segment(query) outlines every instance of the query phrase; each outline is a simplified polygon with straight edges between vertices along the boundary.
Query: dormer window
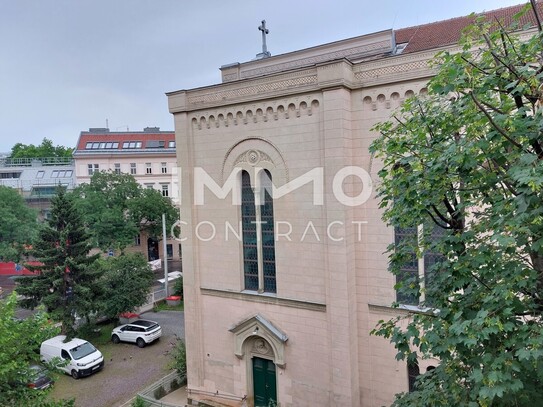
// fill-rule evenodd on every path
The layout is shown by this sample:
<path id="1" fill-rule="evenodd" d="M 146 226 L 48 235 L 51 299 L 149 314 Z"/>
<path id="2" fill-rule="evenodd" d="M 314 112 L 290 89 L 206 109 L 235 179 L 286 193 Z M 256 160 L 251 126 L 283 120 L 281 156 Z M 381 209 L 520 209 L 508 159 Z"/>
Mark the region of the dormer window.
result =
<path id="1" fill-rule="evenodd" d="M 117 149 L 120 143 L 116 142 L 87 142 L 85 146 L 85 149 Z"/>
<path id="2" fill-rule="evenodd" d="M 396 44 L 396 46 L 394 50 L 394 54 L 397 55 L 402 53 L 407 46 L 408 44 L 407 42 L 405 43 Z"/>
<path id="3" fill-rule="evenodd" d="M 141 148 L 142 144 L 142 142 L 140 141 L 124 141 L 122 147 L 124 149 L 130 149 Z"/>
<path id="4" fill-rule="evenodd" d="M 148 140 L 146 144 L 146 148 L 164 148 L 165 146 L 165 141 L 161 140 Z"/>

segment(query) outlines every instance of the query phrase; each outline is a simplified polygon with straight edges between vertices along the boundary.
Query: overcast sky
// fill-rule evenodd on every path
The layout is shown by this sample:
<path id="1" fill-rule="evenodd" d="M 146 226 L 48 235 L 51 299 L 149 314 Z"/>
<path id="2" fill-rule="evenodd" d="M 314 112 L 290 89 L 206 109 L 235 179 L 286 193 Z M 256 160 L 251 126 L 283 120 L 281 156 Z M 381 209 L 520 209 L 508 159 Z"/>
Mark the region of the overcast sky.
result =
<path id="1" fill-rule="evenodd" d="M 111 131 L 140 130 L 147 126 L 159 126 L 163 130 L 173 130 L 173 117 L 168 113 L 165 92 L 220 83 L 220 66 L 235 62 L 249 62 L 261 49 L 261 34 L 257 29 L 262 19 L 266 20 L 270 32 L 267 38 L 268 50 L 275 55 L 390 28 L 401 28 L 521 3 L 521 0 L 408 0 L 315 0 L 311 1 L 203 0 L 0 0 L 0 152 L 9 152 L 15 143 L 39 144 L 44 137 L 52 139 L 55 145 L 74 146 L 80 131 L 93 127 L 105 127 L 107 118 Z"/>

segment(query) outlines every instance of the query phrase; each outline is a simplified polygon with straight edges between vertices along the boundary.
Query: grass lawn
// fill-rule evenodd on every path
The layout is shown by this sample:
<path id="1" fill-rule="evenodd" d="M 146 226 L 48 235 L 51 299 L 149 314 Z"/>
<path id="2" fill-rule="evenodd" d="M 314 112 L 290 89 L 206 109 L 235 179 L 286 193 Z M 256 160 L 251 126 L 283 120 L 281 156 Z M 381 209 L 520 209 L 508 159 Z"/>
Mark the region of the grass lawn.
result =
<path id="1" fill-rule="evenodd" d="M 77 337 L 84 339 L 88 341 L 101 351 L 105 359 L 109 358 L 114 347 L 113 343 L 111 341 L 111 333 L 113 328 L 117 325 L 113 322 L 108 322 L 95 325 L 91 327 L 93 329 L 87 329 L 83 328 L 78 332 Z"/>
<path id="2" fill-rule="evenodd" d="M 167 301 L 161 301 L 157 303 L 153 309 L 154 312 L 161 311 L 184 311 L 184 303 L 180 301 L 180 304 L 176 306 L 170 306 L 165 302 Z"/>

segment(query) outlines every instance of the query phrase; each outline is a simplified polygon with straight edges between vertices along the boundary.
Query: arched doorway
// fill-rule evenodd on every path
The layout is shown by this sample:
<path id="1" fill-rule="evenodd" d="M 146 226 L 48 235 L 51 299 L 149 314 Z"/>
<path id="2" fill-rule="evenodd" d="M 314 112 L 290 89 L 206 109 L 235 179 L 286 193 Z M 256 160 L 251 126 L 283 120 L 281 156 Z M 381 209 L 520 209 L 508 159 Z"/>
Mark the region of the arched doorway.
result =
<path id="1" fill-rule="evenodd" d="M 257 314 L 238 323 L 229 329 L 234 335 L 235 355 L 241 359 L 245 359 L 247 386 L 247 393 L 250 405 L 261 407 L 266 407 L 277 405 L 279 397 L 278 369 L 285 369 L 286 365 L 284 358 L 285 347 L 288 337 L 285 333 L 260 314 Z"/>

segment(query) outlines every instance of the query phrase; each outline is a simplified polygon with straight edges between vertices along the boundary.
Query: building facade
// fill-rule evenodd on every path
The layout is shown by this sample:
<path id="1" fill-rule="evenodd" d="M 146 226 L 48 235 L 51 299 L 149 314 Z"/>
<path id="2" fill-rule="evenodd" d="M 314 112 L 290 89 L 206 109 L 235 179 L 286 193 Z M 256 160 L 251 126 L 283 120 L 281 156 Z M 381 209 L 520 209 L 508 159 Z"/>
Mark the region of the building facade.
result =
<path id="1" fill-rule="evenodd" d="M 30 207 L 38 210 L 38 217 L 42 219 L 48 218 L 50 211 L 50 200 L 55 195 L 57 187 L 61 187 L 68 191 L 72 191 L 76 185 L 76 181 L 74 161 L 72 158 L 55 157 L 47 158 L 14 158 L 4 157 L 0 159 L 0 185 L 13 188 L 21 194 Z"/>
<path id="2" fill-rule="evenodd" d="M 179 206 L 179 192 L 174 131 L 162 131 L 157 127 L 147 127 L 142 131 L 112 132 L 105 128 L 91 128 L 87 131 L 81 132 L 73 154 L 76 180 L 78 184 L 89 183 L 94 172 L 103 171 L 108 171 L 131 174 L 142 186 L 157 190 L 164 196 L 169 198 L 175 206 Z M 150 260 L 163 259 L 163 248 L 154 237 L 142 233 L 134 237 L 134 244 L 128 251 L 141 251 Z M 167 241 L 166 258 L 177 261 L 181 258 L 181 247 L 178 241 L 171 239 Z"/>
<path id="3" fill-rule="evenodd" d="M 370 155 L 369 146 L 377 135 L 370 130 L 377 122 L 386 120 L 405 98 L 425 93 L 428 80 L 435 73 L 427 62 L 441 49 L 455 49 L 462 28 L 474 19 L 465 17 L 395 31 L 388 30 L 277 56 L 222 67 L 222 84 L 168 93 L 170 111 L 174 115 L 178 163 L 182 170 L 181 219 L 183 223 L 185 312 L 189 401 L 213 405 L 266 406 L 274 402 L 282 406 L 390 406 L 396 393 L 409 390 L 410 379 L 438 361 L 424 360 L 415 368 L 395 359 L 395 350 L 387 340 L 369 334 L 378 322 L 418 309 L 412 302 L 395 309 L 395 277 L 388 272 L 387 247 L 395 241 L 394 230 L 383 223 L 375 188 L 381 163 Z M 520 10 L 518 6 L 487 13 L 488 17 L 509 18 Z M 271 183 L 277 187 L 272 197 Z"/>

